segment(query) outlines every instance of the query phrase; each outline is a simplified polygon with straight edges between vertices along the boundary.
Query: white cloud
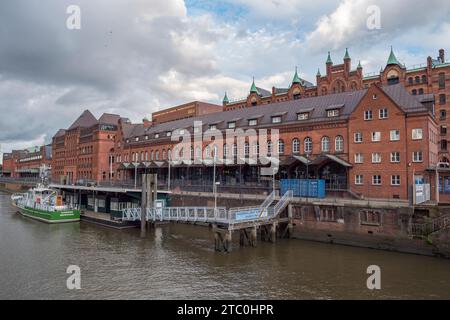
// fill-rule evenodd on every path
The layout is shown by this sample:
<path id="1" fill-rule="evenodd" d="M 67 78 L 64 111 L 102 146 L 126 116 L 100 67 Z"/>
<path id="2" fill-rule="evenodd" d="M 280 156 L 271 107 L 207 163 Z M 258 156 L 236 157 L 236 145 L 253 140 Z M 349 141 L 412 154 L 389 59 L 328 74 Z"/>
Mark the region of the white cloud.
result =
<path id="1" fill-rule="evenodd" d="M 430 0 L 425 2 L 420 0 L 404 0 L 400 1 L 382 0 L 345 0 L 330 14 L 323 15 L 319 20 L 314 31 L 308 34 L 307 39 L 308 48 L 316 52 L 328 49 L 337 49 L 352 45 L 358 45 L 362 46 L 372 45 L 378 41 L 391 41 L 402 34 L 416 32 L 417 29 L 425 28 L 438 25 L 447 20 L 450 12 L 450 2 L 438 0 Z M 370 15 L 366 10 L 373 5 L 377 5 L 381 11 L 381 30 L 369 30 L 367 27 L 367 20 Z M 422 39 L 415 38 L 415 42 L 422 41 Z"/>

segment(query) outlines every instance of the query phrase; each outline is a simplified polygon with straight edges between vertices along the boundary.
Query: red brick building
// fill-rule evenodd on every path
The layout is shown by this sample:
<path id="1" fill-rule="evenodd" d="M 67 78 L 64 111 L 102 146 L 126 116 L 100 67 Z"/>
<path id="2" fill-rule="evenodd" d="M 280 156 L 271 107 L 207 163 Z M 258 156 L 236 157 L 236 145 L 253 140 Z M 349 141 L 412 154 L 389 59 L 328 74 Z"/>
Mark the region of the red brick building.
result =
<path id="1" fill-rule="evenodd" d="M 43 146 L 34 147 L 22 150 L 14 150 L 10 153 L 3 154 L 3 176 L 17 178 L 39 178 L 41 171 L 45 169 L 47 171 L 51 170 L 52 150 L 50 145 L 45 145 Z"/>
<path id="2" fill-rule="evenodd" d="M 233 110 L 273 103 L 343 92 L 349 92 L 366 88 L 373 84 L 387 85 L 400 83 L 413 95 L 425 96 L 430 94 L 434 96 L 436 113 L 439 124 L 439 155 L 440 161 L 449 162 L 448 143 L 450 136 L 448 130 L 449 119 L 446 114 L 450 111 L 450 61 L 445 61 L 445 51 L 441 49 L 436 60 L 429 56 L 424 64 L 407 67 L 398 60 L 393 50 L 391 49 L 386 65 L 379 73 L 364 75 L 363 67 L 360 63 L 353 69 L 352 60 L 347 49 L 341 64 L 334 64 L 329 52 L 325 67 L 326 72 L 323 76 L 319 69 L 316 78 L 316 85 L 300 78 L 296 70 L 291 86 L 287 88 L 277 88 L 273 87 L 271 91 L 256 87 L 255 83 L 252 84 L 250 92 L 246 99 L 231 102 L 226 94 L 223 101 L 224 110 Z"/>
<path id="3" fill-rule="evenodd" d="M 115 168 L 117 180 L 129 181 L 143 172 L 151 170 L 157 172 L 163 181 L 168 179 L 169 155 L 174 160 L 178 155 L 187 159 L 212 158 L 212 150 L 218 150 L 218 157 L 245 155 L 265 147 L 271 150 L 277 146 L 280 153 L 280 170 L 276 178 L 316 178 L 325 179 L 328 191 L 347 192 L 366 197 L 408 200 L 412 198 L 412 186 L 414 179 L 430 183 L 432 196 L 436 189 L 434 170 L 439 160 L 439 125 L 435 113 L 433 95 L 412 96 L 401 84 L 383 85 L 378 84 L 358 90 L 269 103 L 253 108 L 239 108 L 225 112 L 157 124 L 139 124 L 121 123 L 116 140 L 116 160 Z M 224 132 L 228 129 L 279 129 L 280 139 L 264 145 L 254 145 L 247 139 L 243 146 L 236 141 L 205 141 L 188 149 L 176 150 L 171 136 L 176 130 L 189 132 L 192 137 L 202 132 L 195 132 L 194 121 L 202 121 L 202 131 L 217 130 Z M 220 164 L 217 169 L 221 186 L 234 185 L 236 189 L 264 185 L 260 173 L 263 164 L 238 164 Z M 212 180 L 212 166 L 204 163 L 171 165 L 171 177 L 173 185 L 188 182 L 194 184 Z"/>
<path id="4" fill-rule="evenodd" d="M 63 180 L 67 183 L 74 183 L 80 180 L 87 180 L 102 181 L 114 179 L 114 172 L 110 171 L 114 160 L 114 147 L 120 116 L 112 114 L 104 114 L 97 120 L 91 112 L 87 110 L 67 129 L 60 129 L 53 138 L 52 147 L 53 148 L 52 171 L 52 179 L 59 182 Z"/>

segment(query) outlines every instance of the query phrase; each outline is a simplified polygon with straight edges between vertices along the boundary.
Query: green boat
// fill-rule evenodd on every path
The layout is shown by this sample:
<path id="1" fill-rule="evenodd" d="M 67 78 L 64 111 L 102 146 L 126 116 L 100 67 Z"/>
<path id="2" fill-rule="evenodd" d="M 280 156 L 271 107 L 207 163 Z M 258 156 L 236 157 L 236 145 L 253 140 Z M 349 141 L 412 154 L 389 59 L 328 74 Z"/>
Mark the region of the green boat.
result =
<path id="1" fill-rule="evenodd" d="M 13 194 L 11 198 L 13 206 L 17 207 L 19 213 L 27 217 L 44 222 L 53 224 L 58 223 L 80 222 L 80 212 L 78 209 L 63 203 L 62 196 L 58 195 L 57 191 L 48 188 L 42 185 L 38 185 L 37 187 L 30 189 L 27 193 L 21 194 Z"/>

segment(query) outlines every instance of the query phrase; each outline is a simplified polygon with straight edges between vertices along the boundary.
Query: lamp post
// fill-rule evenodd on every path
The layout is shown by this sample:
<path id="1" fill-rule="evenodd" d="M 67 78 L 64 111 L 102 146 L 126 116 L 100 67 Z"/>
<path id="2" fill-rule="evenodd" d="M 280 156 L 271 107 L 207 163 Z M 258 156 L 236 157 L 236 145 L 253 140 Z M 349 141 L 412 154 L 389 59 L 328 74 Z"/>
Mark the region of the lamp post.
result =
<path id="1" fill-rule="evenodd" d="M 170 191 L 171 183 L 171 152 L 168 152 L 168 191 Z"/>
<path id="2" fill-rule="evenodd" d="M 309 195 L 309 159 L 310 153 L 308 153 L 310 152 L 306 153 L 306 174 L 307 188 L 306 201 L 308 201 Z"/>
<path id="3" fill-rule="evenodd" d="M 109 179 L 111 183 L 112 180 L 113 164 L 113 156 L 110 152 L 109 159 Z"/>
<path id="4" fill-rule="evenodd" d="M 215 202 L 214 209 L 215 215 L 217 212 L 217 191 L 216 174 L 216 158 L 217 156 L 215 151 L 214 149 L 213 162 L 213 190 Z"/>

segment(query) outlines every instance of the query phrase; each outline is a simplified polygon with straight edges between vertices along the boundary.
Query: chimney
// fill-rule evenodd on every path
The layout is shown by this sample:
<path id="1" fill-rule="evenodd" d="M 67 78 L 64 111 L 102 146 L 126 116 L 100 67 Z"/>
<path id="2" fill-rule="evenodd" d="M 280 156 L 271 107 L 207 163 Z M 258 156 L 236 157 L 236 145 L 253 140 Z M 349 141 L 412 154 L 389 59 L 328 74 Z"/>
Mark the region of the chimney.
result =
<path id="1" fill-rule="evenodd" d="M 444 49 L 440 49 L 439 52 L 439 59 L 441 62 L 442 63 L 446 62 L 445 61 L 445 51 Z"/>

